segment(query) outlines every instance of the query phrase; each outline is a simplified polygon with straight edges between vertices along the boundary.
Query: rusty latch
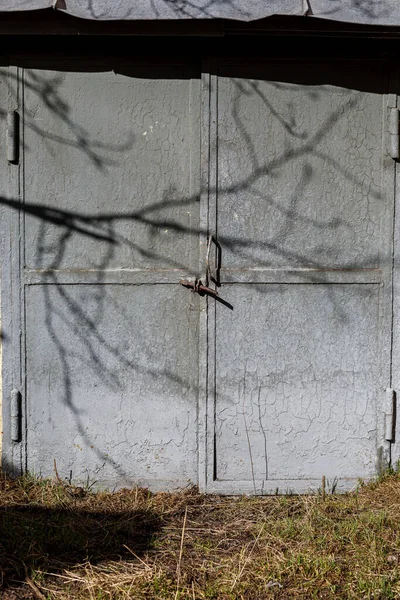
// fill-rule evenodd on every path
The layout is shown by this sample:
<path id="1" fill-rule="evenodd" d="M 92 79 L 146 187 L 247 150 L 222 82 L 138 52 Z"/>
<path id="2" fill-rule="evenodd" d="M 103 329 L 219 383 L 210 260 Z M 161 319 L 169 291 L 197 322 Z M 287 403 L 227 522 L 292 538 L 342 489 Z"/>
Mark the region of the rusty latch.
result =
<path id="1" fill-rule="evenodd" d="M 212 295 L 217 296 L 219 295 L 217 291 L 210 288 L 209 287 L 202 284 L 201 280 L 197 279 L 196 278 L 194 282 L 186 280 L 180 280 L 179 283 L 183 286 L 189 289 L 192 289 L 194 293 L 195 292 L 199 293 L 201 295 L 208 294 Z"/>

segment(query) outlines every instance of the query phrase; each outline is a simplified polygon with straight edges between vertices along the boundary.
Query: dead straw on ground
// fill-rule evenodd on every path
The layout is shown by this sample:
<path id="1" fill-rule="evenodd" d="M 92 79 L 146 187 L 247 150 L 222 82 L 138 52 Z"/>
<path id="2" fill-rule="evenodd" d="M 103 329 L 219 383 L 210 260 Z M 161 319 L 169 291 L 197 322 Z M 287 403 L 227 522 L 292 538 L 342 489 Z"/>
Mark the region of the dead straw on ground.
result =
<path id="1" fill-rule="evenodd" d="M 0 596 L 6 599 L 116 599 L 198 600 L 202 599 L 239 600 L 305 598 L 400 599 L 400 474 L 392 472 L 367 485 L 360 484 L 355 492 L 342 495 L 274 496 L 258 498 L 205 496 L 192 489 L 173 494 L 162 493 L 152 494 L 145 489 L 121 490 L 115 493 L 97 492 L 72 487 L 57 480 L 40 480 L 28 476 L 12 480 L 3 475 L 0 480 Z"/>

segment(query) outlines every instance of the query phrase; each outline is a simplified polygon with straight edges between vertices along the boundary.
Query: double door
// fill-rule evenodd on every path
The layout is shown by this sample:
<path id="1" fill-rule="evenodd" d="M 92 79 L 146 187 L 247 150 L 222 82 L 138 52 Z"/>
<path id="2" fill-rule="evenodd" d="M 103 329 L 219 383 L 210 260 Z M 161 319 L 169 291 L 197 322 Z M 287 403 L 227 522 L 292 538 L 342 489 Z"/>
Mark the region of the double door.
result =
<path id="1" fill-rule="evenodd" d="M 201 70 L 185 63 L 124 67 L 98 66 L 37 69 L 3 69 L 0 93 L 10 117 L 3 120 L 3 138 L 16 110 L 20 116 L 20 156 L 11 162 L 2 159 L 3 186 L 2 319 L 3 343 L 3 463 L 8 469 L 52 476 L 55 472 L 69 481 L 111 487 L 138 484 L 160 490 L 198 484 L 206 491 L 224 493 L 265 493 L 316 488 L 324 475 L 332 487 L 344 490 L 360 478 L 372 476 L 389 460 L 390 444 L 385 438 L 386 387 L 391 387 L 395 171 L 388 125 L 396 100 L 387 73 L 338 64 L 216 62 Z M 199 280 L 219 294 L 192 291 L 178 282 Z"/>

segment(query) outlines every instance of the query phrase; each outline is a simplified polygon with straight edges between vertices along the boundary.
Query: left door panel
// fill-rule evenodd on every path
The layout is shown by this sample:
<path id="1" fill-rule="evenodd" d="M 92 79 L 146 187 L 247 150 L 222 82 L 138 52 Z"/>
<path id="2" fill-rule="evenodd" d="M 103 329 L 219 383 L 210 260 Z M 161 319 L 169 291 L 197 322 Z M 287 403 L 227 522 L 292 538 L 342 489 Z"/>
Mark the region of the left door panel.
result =
<path id="1" fill-rule="evenodd" d="M 179 279 L 194 276 L 198 262 L 198 156 L 199 88 L 197 75 L 188 64 L 112 69 L 96 67 L 85 72 L 27 69 L 21 82 L 24 114 L 22 134 L 22 206 L 9 204 L 10 211 L 21 208 L 22 244 L 20 260 L 23 291 L 23 377 L 25 466 L 29 471 L 48 476 L 56 469 L 60 477 L 73 481 L 109 487 L 136 483 L 164 489 L 197 482 L 197 299 L 178 285 Z"/>

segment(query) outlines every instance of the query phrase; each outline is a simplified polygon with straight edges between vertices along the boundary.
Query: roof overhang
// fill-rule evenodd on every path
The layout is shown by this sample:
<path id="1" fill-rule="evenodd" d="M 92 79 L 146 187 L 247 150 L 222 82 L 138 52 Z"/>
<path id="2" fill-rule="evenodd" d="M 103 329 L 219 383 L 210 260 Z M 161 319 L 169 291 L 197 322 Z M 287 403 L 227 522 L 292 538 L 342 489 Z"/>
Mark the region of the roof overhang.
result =
<path id="1" fill-rule="evenodd" d="M 136 20 L 227 19 L 248 22 L 275 15 L 300 16 L 358 24 L 384 26 L 400 26 L 400 0 L 1 0 L 1 11 L 7 12 L 28 11 L 50 8 L 81 18 L 97 21 Z"/>

